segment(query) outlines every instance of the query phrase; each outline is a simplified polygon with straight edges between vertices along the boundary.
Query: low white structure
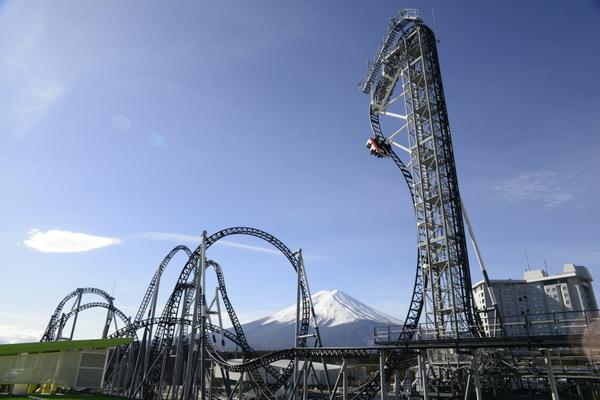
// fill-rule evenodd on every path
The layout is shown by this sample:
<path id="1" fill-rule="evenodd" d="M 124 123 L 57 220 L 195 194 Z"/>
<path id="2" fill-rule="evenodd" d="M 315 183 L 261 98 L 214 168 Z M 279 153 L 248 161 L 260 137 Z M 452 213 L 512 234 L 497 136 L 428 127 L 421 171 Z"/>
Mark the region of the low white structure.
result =
<path id="1" fill-rule="evenodd" d="M 326 364 L 326 366 L 322 363 L 313 361 L 312 368 L 314 368 L 314 373 L 310 370 L 307 376 L 307 384 L 310 386 L 315 386 L 319 384 L 324 384 L 326 381 L 326 371 L 329 378 L 330 382 L 334 382 L 341 369 L 341 365 L 331 364 Z M 282 359 L 271 363 L 271 366 L 275 368 L 278 372 L 282 373 L 293 360 Z M 304 361 L 298 361 L 298 370 L 304 370 Z M 273 384 L 274 379 L 269 375 L 269 382 Z"/>
<path id="2" fill-rule="evenodd" d="M 109 350 L 117 346 L 131 343 L 132 338 L 120 338 L 116 339 L 99 339 L 9 344 L 0 345 L 0 392 L 7 392 L 15 394 L 31 394 L 35 392 L 43 394 L 50 394 L 55 392 L 57 388 L 82 389 L 98 389 L 102 387 L 107 363 Z"/>
<path id="3" fill-rule="evenodd" d="M 334 382 L 341 369 L 341 365 L 333 364 L 326 364 L 326 366 L 319 362 L 313 361 L 312 367 L 315 373 L 311 370 L 307 376 L 307 384 L 310 386 L 315 386 L 319 383 L 323 385 L 326 381 L 325 372 L 326 369 L 330 382 Z M 269 364 L 280 373 L 283 373 L 284 371 L 293 360 L 286 359 L 282 359 Z M 265 369 L 260 369 L 261 378 L 269 383 L 275 383 L 275 379 L 269 374 L 265 374 Z M 236 382 L 240 377 L 240 373 L 236 372 L 229 372 L 229 379 Z M 215 378 L 222 378 L 220 369 L 215 369 Z M 241 359 L 230 359 L 229 362 L 233 364 L 237 363 L 241 363 Z M 304 365 L 302 361 L 298 361 L 298 370 L 303 370 Z M 250 378 L 245 373 L 244 381 L 249 381 Z"/>

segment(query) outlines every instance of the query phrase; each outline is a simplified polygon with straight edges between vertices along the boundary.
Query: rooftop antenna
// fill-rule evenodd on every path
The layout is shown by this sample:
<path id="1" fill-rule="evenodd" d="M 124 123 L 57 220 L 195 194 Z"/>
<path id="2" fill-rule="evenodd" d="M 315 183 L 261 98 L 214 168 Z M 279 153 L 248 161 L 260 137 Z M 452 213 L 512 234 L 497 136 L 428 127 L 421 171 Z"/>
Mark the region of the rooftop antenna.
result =
<path id="1" fill-rule="evenodd" d="M 546 257 L 544 257 L 544 266 L 547 276 L 548 274 L 548 270 Z"/>
<path id="2" fill-rule="evenodd" d="M 525 254 L 527 265 L 527 271 L 530 271 L 531 270 L 531 266 L 528 254 L 527 248 L 525 245 Z"/>

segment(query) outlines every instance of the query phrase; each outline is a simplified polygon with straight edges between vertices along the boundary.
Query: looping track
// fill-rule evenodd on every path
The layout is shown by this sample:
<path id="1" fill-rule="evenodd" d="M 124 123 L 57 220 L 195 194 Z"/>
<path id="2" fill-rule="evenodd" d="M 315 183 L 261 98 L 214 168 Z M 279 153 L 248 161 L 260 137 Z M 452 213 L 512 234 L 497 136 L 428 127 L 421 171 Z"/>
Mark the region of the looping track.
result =
<path id="1" fill-rule="evenodd" d="M 109 338 L 131 336 L 137 339 L 138 330 L 156 327 L 151 344 L 147 362 L 150 367 L 142 382 L 145 394 L 153 392 L 162 378 L 158 360 L 164 353 L 173 347 L 175 329 L 179 326 L 183 333 L 183 337 L 192 323 L 189 314 L 191 304 L 196 294 L 195 275 L 200 260 L 201 245 L 193 252 L 185 246 L 177 246 L 166 255 L 156 270 L 143 297 L 142 301 L 133 321 L 111 303 L 115 300 L 103 290 L 94 288 L 81 288 L 73 291 L 60 301 L 51 317 L 42 341 L 56 340 L 56 330 L 68 320 L 81 311 L 98 307 L 105 308 L 125 322 L 124 326 L 107 336 Z M 264 393 L 270 394 L 288 381 L 294 369 L 293 361 L 281 372 L 271 367 L 270 362 L 290 356 L 294 351 L 277 352 L 265 357 L 259 357 L 247 340 L 240 322 L 235 312 L 228 295 L 222 268 L 219 264 L 208 259 L 205 266 L 214 270 L 218 284 L 218 290 L 224 306 L 232 325 L 232 330 L 223 329 L 210 323 L 206 324 L 205 338 L 204 342 L 209 357 L 226 370 L 234 372 L 249 372 Z M 256 237 L 272 245 L 287 259 L 296 273 L 302 268 L 298 256 L 276 237 L 264 231 L 248 227 L 233 227 L 216 232 L 207 238 L 205 244 L 206 249 L 228 236 L 239 235 Z M 185 253 L 188 258 L 180 273 L 174 288 L 160 316 L 156 318 L 156 300 L 162 274 L 173 258 L 180 252 Z M 311 314 L 315 316 L 311 305 L 307 279 L 304 273 L 300 273 L 299 278 L 301 300 L 298 333 L 297 348 L 302 348 L 307 345 Z M 209 332 L 215 332 L 240 348 L 244 359 L 250 361 L 239 364 L 233 364 L 224 359 L 212 344 Z M 106 303 L 100 302 L 80 304 L 83 294 L 97 295 L 106 299 Z M 276 382 L 266 384 L 258 369 L 264 369 Z M 77 302 L 69 312 L 61 314 L 65 304 L 76 297 Z M 319 328 L 315 327 L 315 344 L 320 346 Z M 115 370 L 110 365 L 107 374 L 108 379 Z M 118 355 L 119 361 L 125 360 L 127 352 Z"/>
<path id="2" fill-rule="evenodd" d="M 176 324 L 170 322 L 177 321 L 185 286 L 190 284 L 189 280 L 199 262 L 201 251 L 200 245 L 190 256 L 180 274 L 175 287 L 164 308 L 160 319 L 156 321 L 158 328 L 154 336 L 150 353 L 149 364 L 155 366 L 149 373 L 145 382 L 145 392 L 152 392 L 160 380 L 160 372 L 157 360 L 164 348 L 170 349 L 173 344 Z M 258 229 L 247 227 L 234 227 L 219 231 L 207 238 L 206 243 L 206 249 L 225 237 L 235 235 L 242 235 L 256 237 L 271 244 L 286 257 L 296 272 L 300 267 L 298 258 L 286 245 L 273 235 Z M 221 267 L 215 262 L 209 261 L 206 265 L 213 268 L 217 276 L 221 296 L 237 337 L 237 342 L 243 350 L 245 359 L 251 359 L 256 357 L 253 348 L 248 344 L 238 319 L 229 300 Z M 299 333 L 298 347 L 304 347 L 307 342 L 306 336 L 309 331 L 311 314 L 310 299 L 306 277 L 302 273 L 300 283 L 302 300 Z M 267 371 L 278 380 L 273 386 L 279 386 L 288 379 L 294 368 L 293 362 L 280 374 L 267 364 L 259 366 Z M 208 353 L 211 358 L 227 369 L 235 368 L 220 357 L 209 341 L 206 340 Z M 264 386 L 261 376 L 256 369 L 249 369 L 255 381 Z M 149 287 L 145 297 L 147 304 L 151 295 Z M 184 299 L 183 304 L 191 300 L 191 295 L 189 299 Z"/>
<path id="3" fill-rule="evenodd" d="M 81 305 L 74 309 L 63 315 L 62 319 L 65 323 L 67 321 L 76 314 L 82 311 L 93 308 L 104 308 L 108 310 L 115 315 L 118 316 L 125 325 L 123 329 L 127 328 L 131 325 L 130 318 L 126 316 L 123 312 L 113 305 L 109 303 L 97 302 L 91 302 Z M 137 339 L 137 335 L 135 331 L 128 331 L 128 335 L 121 335 L 124 336 L 131 336 Z M 58 327 L 62 321 L 57 321 L 55 325 L 52 327 L 52 331 L 55 331 Z"/>
<path id="4" fill-rule="evenodd" d="M 57 330 L 59 326 L 59 321 L 61 318 L 61 314 L 64 307 L 67 302 L 72 299 L 77 298 L 77 301 L 80 302 L 81 297 L 86 294 L 96 295 L 104 298 L 108 304 L 112 304 L 114 298 L 102 289 L 89 287 L 85 288 L 78 288 L 67 295 L 60 301 L 51 317 L 46 329 L 42 337 L 41 341 L 52 341 L 57 339 L 55 336 Z"/>

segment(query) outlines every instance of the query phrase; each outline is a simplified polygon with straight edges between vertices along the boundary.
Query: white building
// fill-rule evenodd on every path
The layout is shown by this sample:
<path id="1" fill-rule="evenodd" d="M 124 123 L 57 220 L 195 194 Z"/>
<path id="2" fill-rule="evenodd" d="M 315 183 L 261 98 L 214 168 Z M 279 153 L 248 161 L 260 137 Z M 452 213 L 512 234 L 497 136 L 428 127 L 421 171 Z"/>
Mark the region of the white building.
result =
<path id="1" fill-rule="evenodd" d="M 572 264 L 564 264 L 563 273 L 548 275 L 546 271 L 539 269 L 525 272 L 522 280 L 494 280 L 490 281 L 497 304 L 508 334 L 525 334 L 523 320 L 531 323 L 526 327 L 535 333 L 543 333 L 550 329 L 555 329 L 554 319 L 582 318 L 580 311 L 597 310 L 597 303 L 591 283 L 593 279 L 586 267 Z M 494 332 L 494 316 L 492 299 L 484 281 L 480 281 L 473 286 L 473 295 L 477 309 L 481 311 L 482 320 L 485 330 Z"/>

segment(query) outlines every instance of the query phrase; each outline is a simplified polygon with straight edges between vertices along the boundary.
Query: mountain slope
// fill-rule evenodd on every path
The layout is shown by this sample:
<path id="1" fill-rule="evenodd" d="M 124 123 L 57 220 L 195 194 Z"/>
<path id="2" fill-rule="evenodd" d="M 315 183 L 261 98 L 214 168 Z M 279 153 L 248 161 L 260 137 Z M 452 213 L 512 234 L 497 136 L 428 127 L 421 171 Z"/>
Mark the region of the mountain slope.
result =
<path id="1" fill-rule="evenodd" d="M 392 317 L 378 311 L 364 304 L 339 290 L 335 289 L 320 291 L 312 296 L 317 322 L 320 328 L 322 341 L 324 346 L 367 346 L 373 344 L 373 328 L 377 326 L 396 325 L 403 323 Z M 294 304 L 269 316 L 244 324 L 243 328 L 249 344 L 257 350 L 273 350 L 292 347 L 294 342 L 294 327 L 296 315 L 296 305 Z"/>

